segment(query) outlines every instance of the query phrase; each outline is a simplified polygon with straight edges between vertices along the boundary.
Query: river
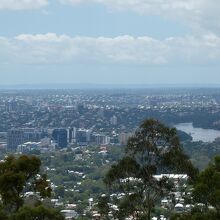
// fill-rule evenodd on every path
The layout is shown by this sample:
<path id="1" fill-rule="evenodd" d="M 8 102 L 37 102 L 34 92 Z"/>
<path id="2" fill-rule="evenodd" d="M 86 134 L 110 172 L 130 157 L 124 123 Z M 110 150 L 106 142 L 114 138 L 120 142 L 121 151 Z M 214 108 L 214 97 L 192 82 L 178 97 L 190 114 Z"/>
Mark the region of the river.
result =
<path id="1" fill-rule="evenodd" d="M 220 131 L 212 129 L 208 129 L 198 128 L 193 127 L 193 123 L 182 123 L 174 125 L 177 129 L 185 132 L 186 133 L 191 135 L 193 139 L 193 141 L 213 142 L 216 138 L 220 137 Z"/>

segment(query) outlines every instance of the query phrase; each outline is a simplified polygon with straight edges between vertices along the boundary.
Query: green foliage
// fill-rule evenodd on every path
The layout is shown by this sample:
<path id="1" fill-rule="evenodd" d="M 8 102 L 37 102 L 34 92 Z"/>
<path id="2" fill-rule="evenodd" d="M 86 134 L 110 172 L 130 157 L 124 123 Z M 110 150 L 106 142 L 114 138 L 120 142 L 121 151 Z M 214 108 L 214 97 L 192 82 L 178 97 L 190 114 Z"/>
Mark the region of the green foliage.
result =
<path id="1" fill-rule="evenodd" d="M 208 208 L 209 205 L 214 206 L 218 213 L 220 213 L 220 156 L 217 156 L 214 163 L 209 165 L 203 172 L 201 172 L 196 183 L 194 187 L 193 195 L 195 202 L 202 203 Z"/>
<path id="2" fill-rule="evenodd" d="M 32 207 L 25 206 L 21 208 L 20 208 L 17 213 L 16 213 L 9 219 L 12 220 L 63 220 L 64 218 L 58 211 L 54 209 L 46 208 L 44 206 Z"/>
<path id="3" fill-rule="evenodd" d="M 55 194 L 59 197 L 64 198 L 65 192 L 65 188 L 62 186 L 57 186 L 59 187 L 55 188 L 54 193 L 55 191 Z"/>
<path id="4" fill-rule="evenodd" d="M 134 136 L 129 139 L 128 144 L 125 150 L 126 154 L 117 164 L 112 166 L 108 172 L 104 180 L 105 184 L 113 191 L 119 193 L 123 193 L 124 196 L 118 202 L 119 211 L 117 213 L 117 217 L 120 219 L 124 219 L 125 217 L 132 216 L 137 219 L 151 219 L 151 214 L 160 198 L 166 195 L 172 190 L 173 185 L 168 178 L 156 179 L 153 175 L 165 173 L 174 173 L 179 174 L 186 173 L 194 180 L 198 172 L 193 166 L 188 157 L 183 153 L 176 131 L 176 129 L 167 127 L 156 120 L 151 119 L 145 121 L 136 132 Z"/>
<path id="5" fill-rule="evenodd" d="M 213 161 L 215 156 L 220 154 L 220 146 L 219 142 L 208 143 L 198 142 L 185 142 L 183 145 L 185 151 L 187 155 L 190 155 L 190 158 L 195 167 L 199 168 L 199 170 L 204 170 L 208 165 L 211 161 Z"/>
<path id="6" fill-rule="evenodd" d="M 190 213 L 182 214 L 177 214 L 171 217 L 170 220 L 219 220 L 220 218 L 220 217 L 219 213 L 218 213 L 214 211 L 209 211 L 205 212 L 205 213 L 199 210 L 195 210 Z"/>
<path id="7" fill-rule="evenodd" d="M 9 219 L 8 216 L 2 208 L 1 206 L 0 211 L 0 220 L 8 220 Z"/>
<path id="8" fill-rule="evenodd" d="M 122 148 L 117 146 L 113 146 L 107 147 L 108 154 L 104 155 L 100 154 L 100 147 L 96 146 L 88 146 L 81 149 L 77 148 L 70 151 L 57 151 L 53 153 L 46 153 L 41 155 L 40 157 L 42 161 L 43 167 L 46 171 L 49 179 L 58 187 L 54 189 L 53 198 L 65 203 L 73 203 L 77 205 L 77 210 L 78 214 L 83 214 L 85 210 L 88 205 L 88 198 L 98 198 L 99 195 L 105 193 L 106 189 L 103 180 L 104 177 L 107 172 L 112 164 L 121 158 L 122 152 Z M 81 155 L 80 159 L 76 159 L 77 155 Z"/>
<path id="9" fill-rule="evenodd" d="M 190 213 L 177 214 L 177 215 L 172 216 L 171 220 L 216 220 L 220 219 L 220 156 L 216 156 L 215 159 L 214 163 L 210 164 L 206 169 L 199 174 L 197 179 L 194 185 L 193 196 L 194 203 L 195 207 Z M 213 208 L 209 209 L 211 205 Z M 204 204 L 202 205 L 197 205 L 199 204 Z"/>
<path id="10" fill-rule="evenodd" d="M 52 209 L 48 209 L 42 206 L 34 207 L 28 207 L 24 206 L 25 200 L 24 194 L 27 192 L 33 192 L 37 202 L 41 200 L 40 199 L 52 196 L 51 195 L 51 191 L 50 184 L 48 183 L 46 175 L 41 175 L 40 170 L 41 162 L 39 158 L 31 156 L 29 157 L 24 155 L 17 158 L 13 156 L 6 157 L 5 160 L 0 163 L 0 192 L 1 200 L 0 215 L 0 219 L 8 219 L 12 220 L 27 219 L 49 219 L 63 219 L 61 218 L 49 217 L 55 215 L 56 211 Z"/>
<path id="11" fill-rule="evenodd" d="M 108 214 L 110 210 L 108 203 L 110 202 L 109 198 L 107 196 L 103 195 L 104 196 L 100 196 L 98 199 L 97 207 L 99 212 L 101 215 L 102 219 L 108 219 Z"/>
<path id="12" fill-rule="evenodd" d="M 15 211 L 19 209 L 23 204 L 23 200 L 22 195 L 25 192 L 23 191 L 32 190 L 36 192 L 39 192 L 42 197 L 50 196 L 51 191 L 49 185 L 46 180 L 46 177 L 39 175 L 40 168 L 41 162 L 37 157 L 20 156 L 18 159 L 12 156 L 8 156 L 4 161 L 0 163 L 0 193 L 2 200 L 2 204 L 5 209 L 9 211 Z"/>
<path id="13" fill-rule="evenodd" d="M 36 179 L 36 182 L 35 180 L 33 188 L 35 192 L 39 192 L 40 196 L 43 198 L 50 197 L 51 195 L 52 190 L 51 189 L 49 186 L 48 182 L 47 181 L 47 177 L 44 173 L 42 176 L 41 174 L 41 177 Z"/>

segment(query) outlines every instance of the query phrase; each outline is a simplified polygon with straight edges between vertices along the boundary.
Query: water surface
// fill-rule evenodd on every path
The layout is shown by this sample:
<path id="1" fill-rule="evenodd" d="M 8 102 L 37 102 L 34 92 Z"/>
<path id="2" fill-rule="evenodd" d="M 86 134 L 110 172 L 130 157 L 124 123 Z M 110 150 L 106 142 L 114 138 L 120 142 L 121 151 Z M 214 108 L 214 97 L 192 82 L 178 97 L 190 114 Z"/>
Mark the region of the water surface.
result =
<path id="1" fill-rule="evenodd" d="M 198 128 L 193 127 L 193 123 L 179 123 L 181 124 L 176 124 L 175 127 L 179 130 L 186 132 L 186 133 L 191 135 L 193 139 L 193 141 L 213 142 L 216 138 L 220 137 L 220 131 L 212 129 L 208 129 Z"/>

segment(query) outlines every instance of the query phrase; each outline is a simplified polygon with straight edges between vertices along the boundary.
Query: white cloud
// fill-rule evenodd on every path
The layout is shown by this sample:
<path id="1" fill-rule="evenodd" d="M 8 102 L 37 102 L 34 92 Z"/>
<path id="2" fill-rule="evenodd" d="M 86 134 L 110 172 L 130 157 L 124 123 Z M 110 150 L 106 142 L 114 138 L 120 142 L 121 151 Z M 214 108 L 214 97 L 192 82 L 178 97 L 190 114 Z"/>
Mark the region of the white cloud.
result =
<path id="1" fill-rule="evenodd" d="M 217 35 L 211 34 L 198 37 L 191 36 L 175 38 L 170 38 L 162 40 L 155 39 L 145 36 L 141 37 L 123 36 L 119 36 L 114 38 L 100 37 L 96 38 L 88 37 L 72 37 L 65 35 L 57 35 L 52 33 L 41 35 L 29 35 L 25 34 L 17 36 L 14 39 L 0 38 L 0 62 L 32 64 L 72 64 L 78 62 L 110 63 L 115 64 L 155 65 L 178 64 L 206 64 L 219 63 L 220 59 L 220 39 Z"/>
<path id="2" fill-rule="evenodd" d="M 64 4 L 76 5 L 79 4 L 99 4 L 104 5 L 111 9 L 116 10 L 120 10 L 124 11 L 127 10 L 136 12 L 141 14 L 150 15 L 156 15 L 177 20 L 181 20 L 192 27 L 197 29 L 200 28 L 204 28 L 212 30 L 215 29 L 215 31 L 220 27 L 220 23 L 218 22 L 220 18 L 220 4 L 219 0 L 59 0 Z"/>
<path id="3" fill-rule="evenodd" d="M 0 0 L 0 10 L 29 10 L 38 9 L 48 5 L 49 3 L 49 1 L 47 0 Z"/>

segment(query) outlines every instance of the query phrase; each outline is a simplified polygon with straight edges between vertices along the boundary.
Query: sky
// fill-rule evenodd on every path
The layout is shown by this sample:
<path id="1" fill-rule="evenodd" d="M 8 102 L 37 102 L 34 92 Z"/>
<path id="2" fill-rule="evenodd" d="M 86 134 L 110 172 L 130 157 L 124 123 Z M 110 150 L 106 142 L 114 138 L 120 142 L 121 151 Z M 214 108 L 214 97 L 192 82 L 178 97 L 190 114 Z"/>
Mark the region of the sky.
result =
<path id="1" fill-rule="evenodd" d="M 0 0 L 0 85 L 29 84 L 89 84 L 209 84 L 220 84 L 220 7 L 219 0 Z"/>

